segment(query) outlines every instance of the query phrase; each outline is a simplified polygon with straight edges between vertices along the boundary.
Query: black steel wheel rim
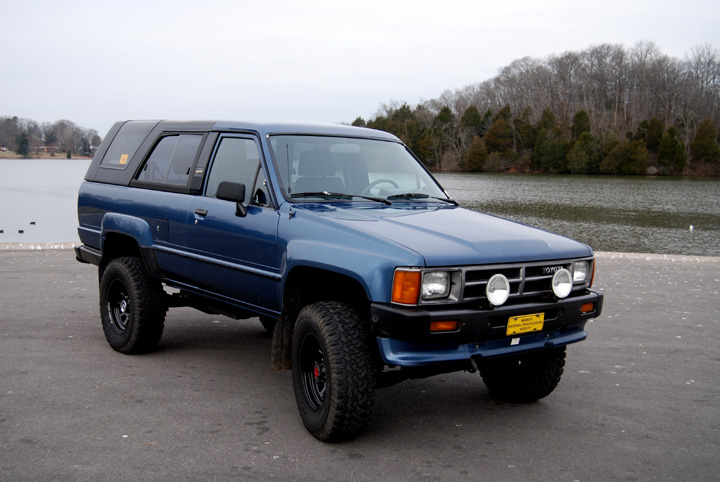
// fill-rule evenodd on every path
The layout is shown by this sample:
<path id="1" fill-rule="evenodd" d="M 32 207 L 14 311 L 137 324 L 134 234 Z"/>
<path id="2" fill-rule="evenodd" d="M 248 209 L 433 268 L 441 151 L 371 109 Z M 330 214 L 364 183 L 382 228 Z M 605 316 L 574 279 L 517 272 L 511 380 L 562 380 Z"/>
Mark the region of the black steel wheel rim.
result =
<path id="1" fill-rule="evenodd" d="M 115 280 L 110 285 L 108 291 L 108 314 L 111 327 L 119 334 L 124 334 L 128 328 L 130 321 L 130 314 L 131 308 L 130 299 L 125 286 L 121 281 Z"/>
<path id="2" fill-rule="evenodd" d="M 322 407 L 326 397 L 327 385 L 327 379 L 326 360 L 322 349 L 318 341 L 315 336 L 309 334 L 304 337 L 302 342 L 300 351 L 301 371 L 301 382 L 304 396 L 310 408 L 315 411 L 320 410 Z"/>

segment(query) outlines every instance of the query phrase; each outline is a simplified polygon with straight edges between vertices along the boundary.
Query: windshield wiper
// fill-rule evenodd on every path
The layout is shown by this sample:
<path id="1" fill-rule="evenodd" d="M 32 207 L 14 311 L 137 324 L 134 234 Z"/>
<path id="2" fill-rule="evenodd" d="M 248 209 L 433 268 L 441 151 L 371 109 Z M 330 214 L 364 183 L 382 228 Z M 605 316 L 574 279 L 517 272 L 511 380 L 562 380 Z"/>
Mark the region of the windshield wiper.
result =
<path id="1" fill-rule="evenodd" d="M 456 206 L 460 205 L 454 200 L 449 198 L 444 198 L 433 196 L 423 193 L 418 193 L 410 192 L 412 193 L 407 193 L 388 196 L 387 200 L 395 200 L 408 199 L 406 200 L 415 199 L 432 199 L 448 203 Z"/>
<path id="2" fill-rule="evenodd" d="M 389 200 L 381 198 L 365 196 L 361 195 L 340 193 L 324 191 L 319 191 L 315 192 L 306 192 L 290 194 L 292 198 L 309 197 L 337 198 L 348 199 L 356 198 L 360 198 L 389 205 L 393 204 Z"/>

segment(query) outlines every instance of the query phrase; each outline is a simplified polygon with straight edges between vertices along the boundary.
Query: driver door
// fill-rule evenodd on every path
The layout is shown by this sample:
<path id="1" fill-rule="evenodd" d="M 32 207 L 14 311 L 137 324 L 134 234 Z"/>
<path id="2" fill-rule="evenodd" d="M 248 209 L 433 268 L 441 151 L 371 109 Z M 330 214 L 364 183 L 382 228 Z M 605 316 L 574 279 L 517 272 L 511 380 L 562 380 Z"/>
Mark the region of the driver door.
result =
<path id="1" fill-rule="evenodd" d="M 280 278 L 279 263 L 277 257 L 277 234 L 279 215 L 272 204 L 257 139 L 251 136 L 221 135 L 218 139 L 211 161 L 204 194 L 194 198 L 189 215 L 188 246 L 191 257 L 191 282 L 201 290 L 211 292 L 228 301 L 249 307 L 257 307 L 276 311 L 279 303 L 275 294 Z M 245 184 L 247 215 L 243 217 L 237 215 L 235 202 L 223 200 L 216 198 L 218 186 L 223 181 Z"/>

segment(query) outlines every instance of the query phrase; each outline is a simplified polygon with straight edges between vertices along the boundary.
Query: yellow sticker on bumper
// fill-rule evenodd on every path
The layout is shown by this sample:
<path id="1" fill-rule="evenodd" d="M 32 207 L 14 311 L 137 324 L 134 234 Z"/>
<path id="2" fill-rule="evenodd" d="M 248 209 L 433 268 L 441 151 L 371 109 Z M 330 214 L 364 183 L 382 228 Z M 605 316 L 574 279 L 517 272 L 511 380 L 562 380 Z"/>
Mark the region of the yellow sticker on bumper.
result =
<path id="1" fill-rule="evenodd" d="M 507 328 L 506 335 L 510 336 L 511 335 L 521 334 L 530 332 L 541 331 L 544 323 L 544 313 L 539 313 L 537 314 L 533 314 L 511 317 L 509 318 Z"/>

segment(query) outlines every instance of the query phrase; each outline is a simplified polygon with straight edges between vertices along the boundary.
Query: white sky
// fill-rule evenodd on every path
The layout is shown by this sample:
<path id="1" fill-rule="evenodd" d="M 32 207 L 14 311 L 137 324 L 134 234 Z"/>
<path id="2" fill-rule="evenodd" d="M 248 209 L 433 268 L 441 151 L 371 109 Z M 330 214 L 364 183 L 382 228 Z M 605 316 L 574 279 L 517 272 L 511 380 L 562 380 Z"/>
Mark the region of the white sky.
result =
<path id="1" fill-rule="evenodd" d="M 720 49 L 720 4 L 715 0 L 549 0 L 342 1 L 140 0 L 0 0 L 0 59 L 0 116 L 13 115 L 46 123 L 65 118 L 104 135 L 115 120 L 159 118 L 182 119 L 260 119 L 350 123 L 358 116 L 373 117 L 381 103 L 405 100 L 413 107 L 420 101 L 439 97 L 441 93 L 491 78 L 512 61 L 527 56 L 542 58 L 603 43 L 622 44 L 629 49 L 639 41 L 653 41 L 664 54 L 683 59 L 695 45 L 709 43 Z"/>

